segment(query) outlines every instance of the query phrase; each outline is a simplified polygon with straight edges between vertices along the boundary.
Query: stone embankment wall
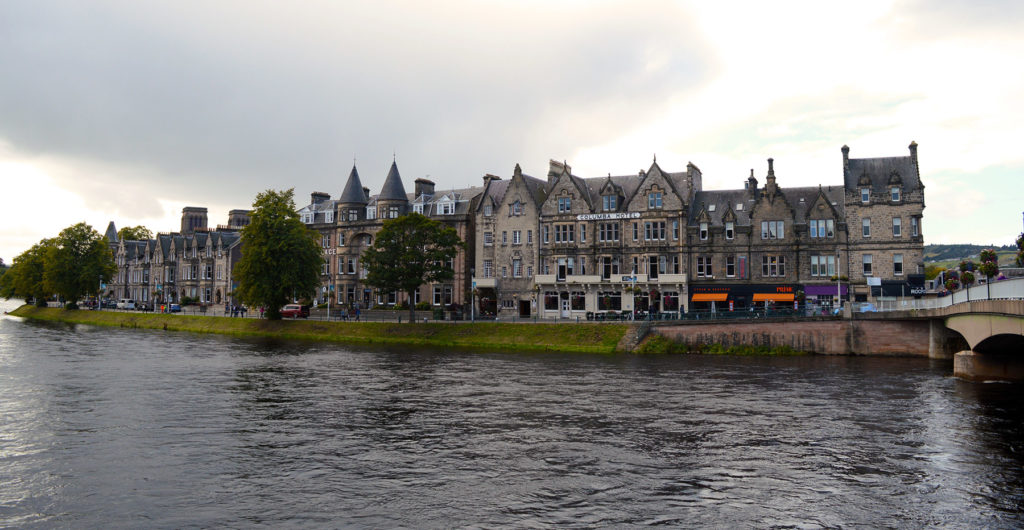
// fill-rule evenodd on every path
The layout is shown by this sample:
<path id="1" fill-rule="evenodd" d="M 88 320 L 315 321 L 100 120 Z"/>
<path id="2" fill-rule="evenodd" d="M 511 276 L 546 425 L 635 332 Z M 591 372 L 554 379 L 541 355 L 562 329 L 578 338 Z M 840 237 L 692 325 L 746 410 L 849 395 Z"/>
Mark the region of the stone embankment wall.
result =
<path id="1" fill-rule="evenodd" d="M 744 345 L 773 347 L 788 346 L 796 350 L 825 354 L 894 355 L 929 356 L 930 326 L 928 321 L 830 320 L 826 321 L 801 321 L 692 323 L 653 327 L 651 331 L 674 341 L 687 344 L 720 344 L 727 347 Z"/>

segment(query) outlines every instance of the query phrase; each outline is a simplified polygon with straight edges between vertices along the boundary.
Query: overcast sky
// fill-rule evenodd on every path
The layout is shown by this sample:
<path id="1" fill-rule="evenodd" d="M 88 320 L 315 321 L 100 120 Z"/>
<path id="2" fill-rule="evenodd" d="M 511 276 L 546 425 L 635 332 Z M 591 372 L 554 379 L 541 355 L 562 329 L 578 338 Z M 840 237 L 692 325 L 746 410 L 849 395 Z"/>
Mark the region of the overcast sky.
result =
<path id="1" fill-rule="evenodd" d="M 6 0 L 0 3 L 0 256 L 7 262 L 36 242 L 82 220 L 102 232 L 111 219 L 119 227 L 142 224 L 155 231 L 178 230 L 183 205 L 208 206 L 211 225 L 226 222 L 228 209 L 249 207 L 258 191 L 293 187 L 300 207 L 314 190 L 339 195 L 355 159 L 364 185 L 377 192 L 395 155 L 408 190 L 415 178 L 429 176 L 440 189 L 479 185 L 485 172 L 508 176 L 517 162 L 528 174 L 545 177 L 549 159 L 566 160 L 580 176 L 633 173 L 649 167 L 655 153 L 662 168 L 680 172 L 690 160 L 703 170 L 705 189 L 740 188 L 752 167 L 763 183 L 767 157 L 773 157 L 780 187 L 842 183 L 840 146 L 849 144 L 852 157 L 906 156 L 909 142 L 917 141 L 927 204 L 923 225 L 926 243 L 962 242 L 1008 244 L 1021 232 L 1024 203 L 1024 1 L 823 2 L 489 1 L 260 2 L 251 0 L 150 2 Z"/>

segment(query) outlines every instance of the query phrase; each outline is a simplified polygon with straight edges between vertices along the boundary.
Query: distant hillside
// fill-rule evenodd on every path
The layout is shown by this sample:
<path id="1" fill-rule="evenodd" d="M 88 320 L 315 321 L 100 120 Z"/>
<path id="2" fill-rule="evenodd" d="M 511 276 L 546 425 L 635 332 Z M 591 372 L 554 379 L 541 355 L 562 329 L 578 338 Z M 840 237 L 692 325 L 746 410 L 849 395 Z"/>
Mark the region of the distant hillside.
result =
<path id="1" fill-rule="evenodd" d="M 1000 257 L 1000 262 L 1003 262 L 1003 252 L 1015 253 L 1016 248 L 1012 245 L 997 246 L 993 245 L 957 244 L 930 244 L 924 246 L 924 258 L 925 262 L 958 261 L 962 259 L 973 258 L 977 260 L 980 251 L 989 248 L 996 250 Z"/>

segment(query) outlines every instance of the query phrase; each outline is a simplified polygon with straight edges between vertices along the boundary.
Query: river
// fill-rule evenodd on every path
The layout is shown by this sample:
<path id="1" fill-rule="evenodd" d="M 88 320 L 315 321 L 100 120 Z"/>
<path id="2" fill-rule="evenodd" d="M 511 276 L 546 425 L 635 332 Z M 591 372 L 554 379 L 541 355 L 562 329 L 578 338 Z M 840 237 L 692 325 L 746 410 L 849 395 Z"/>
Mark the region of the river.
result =
<path id="1" fill-rule="evenodd" d="M 5 316 L 0 322 L 0 526 L 49 527 L 610 527 L 661 525 L 695 527 L 1022 527 L 1024 520 L 1024 385 L 970 383 L 951 378 L 951 363 L 920 359 L 847 357 L 614 356 L 413 351 L 29 322 Z"/>

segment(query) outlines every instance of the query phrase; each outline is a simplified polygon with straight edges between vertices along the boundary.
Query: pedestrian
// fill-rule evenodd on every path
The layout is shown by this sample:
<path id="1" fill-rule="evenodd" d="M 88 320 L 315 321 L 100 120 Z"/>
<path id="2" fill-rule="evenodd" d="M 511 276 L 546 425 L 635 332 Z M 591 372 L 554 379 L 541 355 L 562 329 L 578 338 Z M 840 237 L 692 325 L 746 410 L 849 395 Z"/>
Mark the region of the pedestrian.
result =
<path id="1" fill-rule="evenodd" d="M 264 315 L 264 308 L 262 305 L 259 309 L 259 318 L 262 319 L 263 319 Z"/>
<path id="2" fill-rule="evenodd" d="M 243 304 L 241 307 L 240 305 L 240 314 L 242 318 L 245 318 L 246 308 Z"/>

